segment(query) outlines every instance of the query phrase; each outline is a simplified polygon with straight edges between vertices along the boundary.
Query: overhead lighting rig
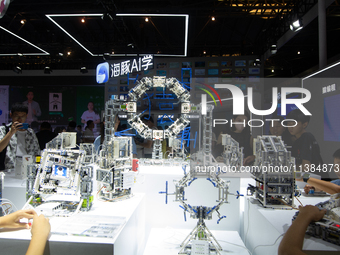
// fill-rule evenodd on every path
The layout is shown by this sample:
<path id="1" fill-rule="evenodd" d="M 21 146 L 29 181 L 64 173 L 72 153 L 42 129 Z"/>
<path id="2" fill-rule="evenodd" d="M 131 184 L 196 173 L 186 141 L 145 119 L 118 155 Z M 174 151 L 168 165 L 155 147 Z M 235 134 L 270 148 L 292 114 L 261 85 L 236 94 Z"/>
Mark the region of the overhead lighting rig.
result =
<path id="1" fill-rule="evenodd" d="M 52 71 L 52 69 L 48 66 L 47 65 L 44 69 L 44 73 L 46 74 L 50 74 Z"/>
<path id="2" fill-rule="evenodd" d="M 303 20 L 299 19 L 295 21 L 290 25 L 290 29 L 294 32 L 296 32 L 302 29 L 303 27 L 302 21 Z"/>

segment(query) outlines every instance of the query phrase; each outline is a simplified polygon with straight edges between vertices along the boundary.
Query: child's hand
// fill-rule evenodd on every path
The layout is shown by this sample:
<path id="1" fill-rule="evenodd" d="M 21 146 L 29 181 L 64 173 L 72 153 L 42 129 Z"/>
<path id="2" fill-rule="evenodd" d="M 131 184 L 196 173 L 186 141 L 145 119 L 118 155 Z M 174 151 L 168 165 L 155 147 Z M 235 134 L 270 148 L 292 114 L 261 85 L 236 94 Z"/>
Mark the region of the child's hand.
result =
<path id="1" fill-rule="evenodd" d="M 29 224 L 25 223 L 21 223 L 20 220 L 24 218 L 31 219 L 35 216 L 37 215 L 35 211 L 31 209 L 32 210 L 20 210 L 0 218 L 0 227 L 7 228 L 25 228 L 29 229 Z"/>
<path id="2" fill-rule="evenodd" d="M 321 210 L 317 207 L 312 205 L 307 205 L 305 206 L 299 206 L 299 213 L 298 217 L 302 217 L 304 219 L 309 220 L 309 222 L 313 221 L 317 221 L 321 219 L 322 219 L 326 212 L 326 209 Z"/>
<path id="3" fill-rule="evenodd" d="M 255 159 L 255 157 L 256 156 L 252 155 L 247 157 L 243 160 L 243 165 L 246 166 L 250 165 Z"/>
<path id="4" fill-rule="evenodd" d="M 310 185 L 306 185 L 304 188 L 304 192 L 307 194 L 309 194 L 309 191 L 312 189 L 316 190 L 314 189 L 316 188 Z"/>
<path id="5" fill-rule="evenodd" d="M 36 215 L 34 215 L 33 219 L 32 230 L 31 228 L 32 237 L 38 236 L 44 239 L 47 239 L 50 232 L 50 226 L 49 219 L 44 217 L 45 216 L 41 214 L 40 216 Z"/>

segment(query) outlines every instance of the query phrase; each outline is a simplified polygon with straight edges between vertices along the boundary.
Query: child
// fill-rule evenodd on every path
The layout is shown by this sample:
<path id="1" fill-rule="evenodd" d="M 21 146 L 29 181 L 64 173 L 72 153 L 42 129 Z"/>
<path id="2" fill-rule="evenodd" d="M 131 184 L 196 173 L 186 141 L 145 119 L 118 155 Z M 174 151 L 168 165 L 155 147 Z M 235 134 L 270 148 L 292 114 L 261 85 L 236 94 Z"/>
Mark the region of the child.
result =
<path id="1" fill-rule="evenodd" d="M 234 115 L 232 121 L 238 124 L 233 124 L 232 127 L 228 128 L 226 133 L 228 134 L 235 140 L 239 143 L 239 147 L 243 147 L 243 151 L 244 157 L 243 165 L 247 166 L 248 165 L 252 164 L 255 159 L 255 157 L 253 154 L 253 138 L 251 134 L 249 126 L 247 124 L 249 120 L 249 114 L 246 113 L 245 115 Z M 222 139 L 221 133 L 218 140 L 218 143 L 221 143 L 221 139 Z"/>
<path id="2" fill-rule="evenodd" d="M 303 181 L 304 181 L 309 184 L 304 187 L 304 190 L 307 195 L 311 189 L 318 190 L 322 190 L 330 194 L 333 194 L 340 193 L 340 179 L 337 179 L 330 182 L 325 181 L 316 179 L 314 178 L 309 178 L 309 174 L 305 174 L 303 177 Z M 340 149 L 339 149 L 333 153 L 333 170 L 338 175 L 336 176 L 340 177 Z"/>
<path id="3" fill-rule="evenodd" d="M 42 215 L 38 216 L 34 210 L 20 210 L 5 216 L 0 217 L 0 228 L 19 229 L 29 228 L 29 224 L 20 222 L 20 219 L 24 218 L 31 219 L 33 218 L 33 222 L 31 232 L 32 236 L 26 255 L 43 255 L 45 247 L 50 231 L 50 227 L 49 220 Z"/>
<path id="4" fill-rule="evenodd" d="M 299 255 L 307 255 L 302 250 L 305 233 L 310 222 L 315 221 L 322 219 L 326 212 L 326 209 L 320 210 L 317 206 L 308 205 L 303 207 L 299 205 L 299 213 L 297 217 L 287 231 L 284 236 L 280 244 L 278 251 L 278 255 L 290 255 L 294 254 Z"/>
<path id="5" fill-rule="evenodd" d="M 312 134 L 305 131 L 310 121 L 310 117 L 303 114 L 300 109 L 295 109 L 288 114 L 286 119 L 292 119 L 296 120 L 297 124 L 291 120 L 287 122 L 289 133 L 297 139 L 293 142 L 292 151 L 292 155 L 295 159 L 296 167 L 296 171 L 308 171 L 312 167 L 317 167 L 323 163 L 320 153 L 320 148 L 316 140 Z"/>
<path id="6" fill-rule="evenodd" d="M 285 119 L 281 116 L 277 115 L 275 117 L 275 115 L 270 118 L 272 119 L 277 119 L 271 123 L 270 123 L 269 129 L 270 135 L 280 136 L 282 140 L 286 146 L 286 149 L 290 151 L 293 143 L 292 135 L 291 135 L 286 127 L 282 126 L 281 122 Z"/>

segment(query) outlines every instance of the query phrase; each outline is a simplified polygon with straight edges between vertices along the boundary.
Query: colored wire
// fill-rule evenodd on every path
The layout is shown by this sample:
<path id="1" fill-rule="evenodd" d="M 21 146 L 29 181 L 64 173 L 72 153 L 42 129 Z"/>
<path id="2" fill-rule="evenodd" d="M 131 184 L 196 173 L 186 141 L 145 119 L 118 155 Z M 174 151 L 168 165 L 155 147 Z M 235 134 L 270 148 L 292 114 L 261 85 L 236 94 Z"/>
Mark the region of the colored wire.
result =
<path id="1" fill-rule="evenodd" d="M 244 246 L 240 245 L 225 241 L 221 240 L 217 240 L 218 242 L 222 242 L 233 245 L 239 247 L 243 248 L 243 249 L 247 250 L 250 255 L 252 254 L 249 249 L 248 249 Z M 221 250 L 224 252 L 226 252 L 230 253 L 230 251 Z"/>
<path id="2" fill-rule="evenodd" d="M 263 247 L 274 246 L 279 239 L 279 238 L 283 236 L 285 234 L 280 234 L 282 235 L 279 235 L 273 244 L 267 245 L 259 245 L 253 248 L 252 252 L 250 253 L 253 254 L 256 248 L 263 246 Z"/>
<path id="3" fill-rule="evenodd" d="M 275 198 L 275 199 L 288 206 L 296 210 L 300 210 L 299 209 L 288 204 L 283 200 L 278 198 Z"/>

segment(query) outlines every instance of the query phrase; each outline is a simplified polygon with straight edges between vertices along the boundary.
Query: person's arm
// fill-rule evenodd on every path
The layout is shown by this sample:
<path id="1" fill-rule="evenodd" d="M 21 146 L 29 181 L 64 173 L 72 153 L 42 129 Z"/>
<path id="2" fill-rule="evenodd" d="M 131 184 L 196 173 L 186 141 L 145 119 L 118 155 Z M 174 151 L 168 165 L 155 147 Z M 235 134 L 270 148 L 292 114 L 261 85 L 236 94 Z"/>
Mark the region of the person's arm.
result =
<path id="1" fill-rule="evenodd" d="M 40 155 L 41 153 L 41 151 L 38 138 L 37 137 L 33 130 L 32 129 L 33 143 L 31 146 L 33 146 L 33 150 L 34 154 L 33 156 Z"/>
<path id="2" fill-rule="evenodd" d="M 98 114 L 96 114 L 96 119 L 94 121 L 95 125 L 96 124 L 100 123 L 100 118 Z"/>
<path id="3" fill-rule="evenodd" d="M 37 216 L 36 214 L 33 218 L 33 222 L 31 231 L 32 235 L 32 236 L 26 255 L 43 255 L 46 243 L 47 240 L 50 232 L 50 226 L 49 219 L 44 217 L 43 215 Z"/>
<path id="4" fill-rule="evenodd" d="M 247 157 L 243 160 L 243 165 L 246 166 L 251 164 L 255 159 L 255 155 L 251 155 Z M 250 146 L 252 153 L 253 151 L 253 138 L 251 135 L 250 140 Z"/>
<path id="5" fill-rule="evenodd" d="M 17 131 L 21 126 L 22 128 L 22 123 L 16 122 L 14 122 L 11 127 L 8 133 L 1 139 L 0 144 L 0 152 L 2 152 L 6 147 L 9 143 L 11 138 Z"/>
<path id="6" fill-rule="evenodd" d="M 310 177 L 307 181 L 308 184 L 318 189 L 320 189 L 330 194 L 333 194 L 340 193 L 340 186 L 336 184 L 329 182 L 321 180 L 314 178 Z M 304 181 L 301 179 L 296 179 L 299 181 Z"/>
<path id="7" fill-rule="evenodd" d="M 81 123 L 86 124 L 87 121 L 85 120 L 86 116 L 86 112 L 88 111 L 83 112 L 83 113 L 81 117 Z"/>
<path id="8" fill-rule="evenodd" d="M 151 140 L 146 140 L 146 142 L 142 142 L 144 143 L 138 141 L 137 139 L 136 144 L 141 146 L 145 148 L 151 148 L 153 144 L 153 141 Z"/>
<path id="9" fill-rule="evenodd" d="M 20 210 L 5 216 L 1 217 L 0 218 L 0 227 L 3 228 L 9 228 L 13 229 L 18 228 L 18 229 L 23 228 L 29 228 L 29 225 L 26 223 L 21 223 L 20 220 L 24 218 L 31 219 L 36 215 L 37 215 L 35 211 L 33 210 Z"/>
<path id="10" fill-rule="evenodd" d="M 323 217 L 327 210 L 319 210 L 319 207 L 308 205 L 303 207 L 299 206 L 299 213 L 297 217 L 287 231 L 284 236 L 279 246 L 278 251 L 278 255 L 306 255 L 302 250 L 304 237 L 308 226 L 312 221 L 317 221 L 323 218 Z"/>
<path id="11" fill-rule="evenodd" d="M 36 101 L 35 103 L 35 107 L 36 105 L 35 109 L 36 107 L 34 115 L 38 117 L 41 116 L 41 110 L 39 105 Z"/>

